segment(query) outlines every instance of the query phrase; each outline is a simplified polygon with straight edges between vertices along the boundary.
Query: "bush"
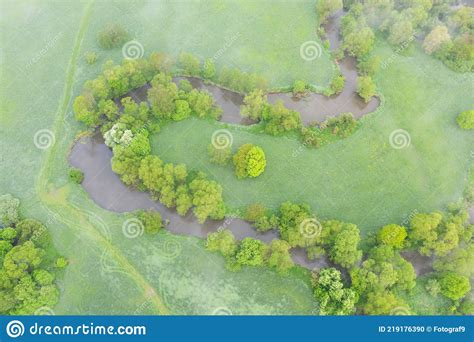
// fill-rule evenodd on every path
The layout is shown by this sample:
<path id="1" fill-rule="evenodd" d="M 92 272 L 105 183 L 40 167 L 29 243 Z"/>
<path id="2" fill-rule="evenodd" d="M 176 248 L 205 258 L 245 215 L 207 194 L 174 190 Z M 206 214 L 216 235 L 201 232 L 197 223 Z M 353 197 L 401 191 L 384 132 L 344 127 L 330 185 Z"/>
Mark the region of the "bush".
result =
<path id="1" fill-rule="evenodd" d="M 98 57 L 97 53 L 96 53 L 92 51 L 89 51 L 85 53 L 84 57 L 87 64 L 91 65 L 95 63 L 97 61 Z"/>
<path id="2" fill-rule="evenodd" d="M 111 49 L 116 48 L 122 46 L 126 42 L 128 38 L 128 34 L 126 30 L 121 26 L 117 24 L 110 24 L 101 31 L 98 36 L 98 41 L 100 46 L 105 49 Z"/>
<path id="3" fill-rule="evenodd" d="M 267 251 L 268 247 L 262 242 L 253 238 L 247 237 L 242 240 L 239 246 L 238 251 L 236 255 L 236 260 L 240 265 L 255 266 L 263 266 L 265 262 L 265 255 Z"/>
<path id="4" fill-rule="evenodd" d="M 330 95 L 337 94 L 341 93 L 344 88 L 345 82 L 345 77 L 341 74 L 339 74 L 332 79 L 330 86 L 330 94 L 327 95 Z"/>
<path id="5" fill-rule="evenodd" d="M 71 168 L 69 171 L 69 179 L 75 183 L 80 184 L 82 183 L 84 179 L 84 175 L 83 172 L 79 169 L 75 168 Z"/>
<path id="6" fill-rule="evenodd" d="M 260 147 L 250 144 L 244 144 L 239 148 L 238 152 L 234 155 L 233 160 L 235 168 L 235 174 L 239 179 L 249 177 L 254 178 L 258 176 L 264 172 L 266 165 L 266 161 L 264 151 Z"/>
<path id="7" fill-rule="evenodd" d="M 305 96 L 307 93 L 307 85 L 304 81 L 300 80 L 296 80 L 293 85 L 293 90 L 292 88 L 293 95 L 298 97 Z"/>
<path id="8" fill-rule="evenodd" d="M 474 129 L 474 110 L 467 110 L 459 114 L 456 120 L 458 124 L 462 129 L 469 130 Z"/>
<path id="9" fill-rule="evenodd" d="M 357 78 L 357 91 L 359 95 L 363 98 L 366 103 L 370 101 L 370 100 L 375 94 L 375 84 L 370 76 L 363 76 Z"/>
<path id="10" fill-rule="evenodd" d="M 145 232 L 152 235 L 157 234 L 163 227 L 162 218 L 160 213 L 154 210 L 149 210 L 147 211 L 140 211 L 138 215 L 138 218 L 142 223 L 144 227 Z"/>

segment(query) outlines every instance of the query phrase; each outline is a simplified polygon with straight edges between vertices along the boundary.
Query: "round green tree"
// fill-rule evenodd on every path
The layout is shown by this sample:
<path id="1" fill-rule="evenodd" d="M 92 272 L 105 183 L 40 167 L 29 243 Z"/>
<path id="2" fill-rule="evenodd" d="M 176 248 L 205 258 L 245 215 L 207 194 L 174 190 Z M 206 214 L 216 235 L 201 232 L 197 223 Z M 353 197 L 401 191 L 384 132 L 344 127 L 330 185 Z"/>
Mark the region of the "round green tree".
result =
<path id="1" fill-rule="evenodd" d="M 233 157 L 233 162 L 235 167 L 235 171 L 236 175 L 239 179 L 249 177 L 253 178 L 259 176 L 265 169 L 266 164 L 266 160 L 265 155 L 263 149 L 259 147 L 252 144 L 245 144 L 240 147 L 238 151 Z"/>
<path id="2" fill-rule="evenodd" d="M 463 129 L 470 130 L 470 129 L 474 129 L 474 110 L 467 110 L 459 114 L 456 120 L 459 126 Z"/>

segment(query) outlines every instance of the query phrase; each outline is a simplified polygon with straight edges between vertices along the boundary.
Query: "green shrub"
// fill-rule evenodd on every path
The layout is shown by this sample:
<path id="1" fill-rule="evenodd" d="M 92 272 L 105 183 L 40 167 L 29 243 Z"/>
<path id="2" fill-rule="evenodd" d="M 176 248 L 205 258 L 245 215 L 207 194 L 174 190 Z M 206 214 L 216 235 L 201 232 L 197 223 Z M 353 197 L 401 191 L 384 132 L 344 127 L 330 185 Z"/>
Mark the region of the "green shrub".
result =
<path id="1" fill-rule="evenodd" d="M 89 51 L 85 53 L 84 57 L 87 64 L 91 65 L 95 63 L 97 61 L 98 57 L 97 53 L 96 53 L 92 51 Z"/>
<path id="2" fill-rule="evenodd" d="M 467 110 L 459 114 L 456 120 L 458 124 L 462 129 L 469 130 L 474 129 L 474 110 Z"/>
<path id="3" fill-rule="evenodd" d="M 82 183 L 84 179 L 84 175 L 82 171 L 79 169 L 75 168 L 71 168 L 69 171 L 69 176 L 70 180 L 78 184 L 80 184 Z"/>
<path id="4" fill-rule="evenodd" d="M 111 49 L 116 48 L 122 46 L 126 42 L 128 38 L 128 34 L 126 30 L 121 26 L 117 24 L 109 24 L 99 33 L 98 38 L 99 45 L 104 49 Z"/>

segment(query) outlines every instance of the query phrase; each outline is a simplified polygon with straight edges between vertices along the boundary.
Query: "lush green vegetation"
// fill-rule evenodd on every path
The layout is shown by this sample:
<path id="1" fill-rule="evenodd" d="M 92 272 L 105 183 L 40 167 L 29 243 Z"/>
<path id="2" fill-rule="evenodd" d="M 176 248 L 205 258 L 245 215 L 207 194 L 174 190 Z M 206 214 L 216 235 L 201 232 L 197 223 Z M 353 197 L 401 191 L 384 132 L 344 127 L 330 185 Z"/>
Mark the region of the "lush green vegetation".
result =
<path id="1" fill-rule="evenodd" d="M 19 200 L 8 194 L 0 195 L 0 281 L 0 314 L 24 315 L 39 314 L 43 312 L 52 312 L 52 308 L 56 305 L 59 299 L 59 289 L 55 280 L 56 276 L 67 263 L 63 258 L 59 256 L 52 245 L 52 241 L 46 227 L 40 222 L 34 219 L 21 217 L 19 213 Z"/>
<path id="2" fill-rule="evenodd" d="M 301 42 L 312 39 L 317 15 L 323 20 L 335 9 L 330 2 L 317 3 L 320 13 L 314 13 L 314 1 L 301 1 L 290 8 L 267 2 L 222 3 L 210 2 L 208 14 L 216 20 L 195 22 L 203 11 L 198 3 L 118 4 L 53 3 L 32 7 L 36 21 L 7 5 L 4 38 L 15 36 L 14 47 L 5 51 L 1 119 L 2 147 L 11 152 L 2 157 L 3 176 L 15 171 L 15 177 L 0 177 L 0 189 L 23 199 L 22 215 L 15 214 L 19 203 L 10 197 L 0 200 L 1 219 L 26 236 L 41 226 L 37 221 L 15 224 L 22 217 L 35 217 L 46 222 L 57 250 L 68 258 L 51 259 L 46 267 L 66 267 L 56 313 L 211 314 L 216 307 L 229 307 L 233 313 L 311 313 L 319 301 L 321 314 L 365 313 L 370 314 L 393 314 L 400 307 L 415 313 L 472 313 L 473 304 L 466 279 L 472 276 L 473 249 L 465 212 L 458 208 L 446 214 L 433 212 L 461 196 L 467 182 L 465 175 L 472 164 L 469 154 L 473 136 L 457 127 L 455 117 L 469 108 L 471 76 L 453 73 L 415 46 L 399 55 L 383 42 L 383 33 L 393 45 L 402 42 L 421 21 L 423 5 L 401 14 L 401 22 L 389 22 L 386 30 L 377 30 L 370 20 L 381 16 L 355 13 L 348 21 L 343 44 L 347 53 L 358 57 L 361 74 L 372 77 L 383 100 L 381 109 L 358 124 L 348 115 L 316 127 L 303 128 L 297 114 L 278 103 L 268 107 L 257 92 L 248 115 L 262 122 L 250 129 L 216 122 L 220 114 L 211 97 L 183 83 L 176 88 L 164 74 L 172 70 L 184 71 L 244 92 L 257 88 L 254 75 L 264 75 L 269 87 L 290 86 L 296 80 L 325 87 L 332 79 L 331 90 L 338 93 L 344 80 L 334 81 L 327 51 L 323 48 L 321 58 L 307 63 L 298 56 Z M 114 150 L 114 169 L 126 183 L 151 192 L 155 198 L 184 214 L 192 209 L 200 221 L 223 217 L 225 211 L 242 212 L 259 230 L 278 229 L 282 239 L 267 245 L 252 239 L 237 241 L 229 234 L 206 242 L 165 232 L 160 214 L 148 211 L 136 214 L 148 233 L 136 239 L 125 238 L 121 228 L 129 217 L 97 208 L 70 174 L 65 156 L 77 133 L 85 127 L 73 121 L 71 112 L 90 127 L 100 126 L 109 146 Z M 165 54 L 151 54 L 148 64 L 141 61 L 105 65 L 103 77 L 86 85 L 86 92 L 80 93 L 83 82 L 97 78 L 100 66 L 84 54 L 98 49 L 97 33 L 106 28 L 107 17 L 143 43 L 147 54 L 158 48 L 178 57 L 184 49 L 196 55 L 180 55 L 176 70 Z M 226 161 L 230 156 L 205 157 L 213 132 L 224 127 L 232 134 L 235 146 L 250 143 L 262 147 L 269 163 L 258 178 L 237 180 Z M 52 278 L 37 268 L 40 250 L 25 239 L 6 253 L 12 261 L 18 253 L 32 258 L 30 280 L 25 279 L 17 292 L 28 290 L 38 301 L 12 304 L 27 313 L 40 305 L 55 305 L 56 292 L 45 289 Z M 447 46 L 442 30 L 435 31 L 423 47 L 448 65 L 469 71 L 468 24 L 463 11 L 452 17 L 462 35 Z M 306 247 L 310 257 L 325 255 L 352 278 L 350 283 L 334 267 L 315 272 L 310 284 L 308 273 L 293 265 L 287 250 L 296 246 Z M 435 256 L 434 273 L 415 279 L 413 267 L 400 254 L 408 249 Z M 151 108 L 123 97 L 123 113 L 111 99 L 150 81 Z M 50 129 L 54 138 L 48 149 L 41 151 L 32 143 L 25 147 L 40 126 Z M 403 149 L 392 149 L 389 134 L 400 127 L 409 132 L 412 141 Z M 185 41 L 182 45 L 168 44 L 185 34 L 198 31 L 216 39 Z M 122 60 L 120 48 L 100 52 L 100 60 Z M 267 43 L 282 21 L 295 29 L 280 31 L 279 44 Z M 246 13 L 261 13 L 268 19 L 241 26 Z M 44 53 L 44 40 L 32 39 L 28 32 L 44 32 L 51 38 Z M 12 229 L 2 229 L 2 250 L 8 250 Z M 401 224 L 414 209 L 424 214 L 414 215 L 409 224 Z M 222 68 L 235 62 L 246 73 Z M 319 150 L 309 149 L 315 135 L 319 136 Z M 17 77 L 17 71 L 26 69 L 29 78 Z M 387 62 L 377 73 L 377 59 Z M 106 34 L 112 44 L 120 35 Z M 152 31 L 142 16 L 151 17 Z M 238 37 L 227 45 L 225 36 Z M 30 29 L 18 33 L 18 24 Z M 204 250 L 220 251 L 225 258 Z M 223 50 L 216 58 L 208 53 Z M 381 232 L 361 239 L 382 227 Z M 298 205 L 287 200 L 310 203 Z M 434 99 L 429 104 L 419 99 Z"/>
<path id="3" fill-rule="evenodd" d="M 469 84 L 472 76 L 458 74 L 447 69 L 417 48 L 413 49 L 410 57 L 396 55 L 386 43 L 378 42 L 373 53 L 382 60 L 391 62 L 374 77 L 378 91 L 383 97 L 383 103 L 377 112 L 363 119 L 363 124 L 349 137 L 331 144 L 326 141 L 335 141 L 330 129 L 323 130 L 319 127 L 314 129 L 327 143 L 317 150 L 307 148 L 314 135 L 308 133 L 308 143 L 302 144 L 289 133 L 280 138 L 262 134 L 269 126 L 241 127 L 215 122 L 192 119 L 163 126 L 159 133 L 151 137 L 152 151 L 158 151 L 162 159 L 177 163 L 185 161 L 189 168 L 198 168 L 207 172 L 223 186 L 223 198 L 231 208 L 241 208 L 259 202 L 274 209 L 287 200 L 297 200 L 310 204 L 319 216 L 326 218 L 336 218 L 355 223 L 365 232 L 376 229 L 388 223 L 401 223 L 413 210 L 426 211 L 445 208 L 447 204 L 462 196 L 470 163 L 470 149 L 474 138 L 467 132 L 461 132 L 456 122 L 456 116 L 470 106 Z M 264 150 L 268 164 L 264 173 L 251 181 L 239 181 L 231 176 L 232 168 L 218 166 L 203 158 L 214 131 L 226 128 L 232 134 L 234 147 L 248 142 L 259 146 Z M 390 134 L 401 127 L 408 132 L 411 143 L 403 149 L 394 149 L 390 143 Z M 265 110 L 248 110 L 244 108 L 266 108 L 257 95 L 252 105 L 248 99 L 241 113 L 258 113 Z M 428 105 L 419 98 L 437 99 Z M 183 138 L 175 139 L 177 132 L 185 132 Z M 373 184 L 377 184 L 377 193 L 373 192 Z M 168 150 L 169 143 L 173 141 L 173 148 Z M 366 212 L 366 208 L 370 208 L 373 215 Z M 279 189 L 269 192 L 265 189 Z"/>
<path id="4" fill-rule="evenodd" d="M 22 200 L 22 215 L 46 222 L 56 249 L 70 261 L 61 284 L 62 291 L 58 305 L 54 308 L 55 314 L 163 314 L 169 312 L 180 314 L 212 314 L 216 308 L 227 307 L 235 314 L 310 314 L 317 305 L 311 295 L 310 282 L 298 271 L 285 278 L 267 269 L 255 271 L 251 269 L 236 273 L 227 272 L 220 256 L 208 253 L 200 240 L 190 237 L 174 236 L 162 230 L 154 236 L 144 235 L 136 239 L 124 238 L 121 227 L 128 216 L 104 210 L 95 205 L 81 187 L 73 184 L 68 177 L 69 167 L 66 156 L 75 137 L 85 127 L 73 119 L 71 101 L 79 94 L 85 81 L 96 77 L 105 61 L 111 58 L 118 62 L 123 59 L 121 48 L 98 52 L 100 62 L 89 66 L 83 57 L 86 51 L 98 51 L 97 34 L 110 22 L 119 23 L 149 51 L 161 49 L 166 45 L 175 56 L 179 55 L 178 46 L 165 44 L 165 27 L 177 39 L 194 30 L 198 24 L 215 38 L 207 42 L 213 46 L 203 46 L 190 41 L 188 50 L 204 56 L 221 48 L 231 34 L 240 31 L 242 37 L 254 34 L 256 27 L 242 26 L 235 8 L 221 8 L 215 1 L 214 16 L 224 19 L 220 22 L 195 21 L 202 8 L 194 3 L 176 12 L 194 19 L 193 30 L 188 27 L 177 27 L 160 17 L 172 7 L 183 8 L 184 4 L 160 4 L 165 12 L 148 10 L 147 4 L 117 3 L 112 7 L 106 2 L 87 3 L 83 2 L 43 3 L 19 8 L 13 3 L 4 5 L 5 22 L 1 34 L 5 42 L 15 36 L 15 44 L 5 50 L 2 77 L 1 146 L 10 152 L 2 157 L 0 184 L 1 192 L 11 193 Z M 328 63 L 328 54 L 310 64 L 300 59 L 298 50 L 295 58 L 281 59 L 280 77 L 269 70 L 262 54 L 262 44 L 242 39 L 261 61 L 253 63 L 251 57 L 247 59 L 250 71 L 267 73 L 273 86 L 291 84 L 283 65 L 292 65 L 306 79 L 316 84 L 324 84 L 325 72 L 330 73 L 330 65 L 315 70 L 314 65 Z M 253 10 L 263 13 L 267 9 L 279 20 L 292 22 L 302 28 L 301 35 L 311 37 L 315 20 L 312 0 L 291 8 L 290 12 L 310 14 L 298 20 L 284 8 L 276 7 L 268 3 L 249 3 L 250 8 L 236 8 L 244 17 Z M 40 128 L 50 129 L 56 138 L 48 150 L 39 150 L 32 142 L 34 134 Z M 229 65 L 231 59 L 244 66 L 238 49 L 229 49 L 216 60 L 219 65 Z M 300 44 L 294 41 L 294 35 L 283 32 L 287 42 L 298 49 Z M 266 48 L 270 55 L 281 49 L 268 44 Z M 231 13 L 235 21 L 233 27 L 229 24 L 226 13 Z M 18 69 L 28 71 L 28 77 L 18 77 Z M 257 279 L 259 287 L 247 293 Z M 164 34 L 159 36 L 153 33 L 156 28 Z M 226 30 L 215 29 L 214 25 L 222 25 Z M 25 27 L 24 31 L 18 33 L 17 26 Z M 144 22 L 143 15 L 151 19 Z M 275 29 L 266 32 L 273 35 Z M 38 55 L 47 46 L 51 47 Z"/>

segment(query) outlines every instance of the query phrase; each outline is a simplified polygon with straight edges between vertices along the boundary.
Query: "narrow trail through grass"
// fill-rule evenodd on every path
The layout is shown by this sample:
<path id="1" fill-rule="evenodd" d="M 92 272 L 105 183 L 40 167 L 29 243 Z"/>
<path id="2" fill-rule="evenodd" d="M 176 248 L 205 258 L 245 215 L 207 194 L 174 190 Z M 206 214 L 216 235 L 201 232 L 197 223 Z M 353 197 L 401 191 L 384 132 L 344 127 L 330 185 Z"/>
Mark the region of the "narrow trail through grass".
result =
<path id="1" fill-rule="evenodd" d="M 137 285 L 143 289 L 144 300 L 149 300 L 156 308 L 159 314 L 169 314 L 169 310 L 164 304 L 162 300 L 156 293 L 153 288 L 146 280 L 128 261 L 121 253 L 119 249 L 113 246 L 110 241 L 101 234 L 93 225 L 89 223 L 86 215 L 78 208 L 76 209 L 67 202 L 66 196 L 59 196 L 59 200 L 55 199 L 57 191 L 63 192 L 67 192 L 67 186 L 60 189 L 53 190 L 50 185 L 53 161 L 57 148 L 57 144 L 54 144 L 46 153 L 36 184 L 36 190 L 39 199 L 42 203 L 45 210 L 51 214 L 58 213 L 62 215 L 55 215 L 59 221 L 67 224 L 70 229 L 76 229 L 86 233 L 113 258 Z M 57 111 L 53 131 L 55 137 L 59 137 L 65 125 L 65 116 L 72 100 L 73 92 L 73 83 L 79 54 L 84 37 L 87 30 L 89 21 L 93 12 L 94 2 L 92 1 L 87 4 L 81 23 L 79 31 L 76 37 L 71 57 L 68 66 L 66 76 L 66 82 L 62 98 L 61 104 Z"/>

